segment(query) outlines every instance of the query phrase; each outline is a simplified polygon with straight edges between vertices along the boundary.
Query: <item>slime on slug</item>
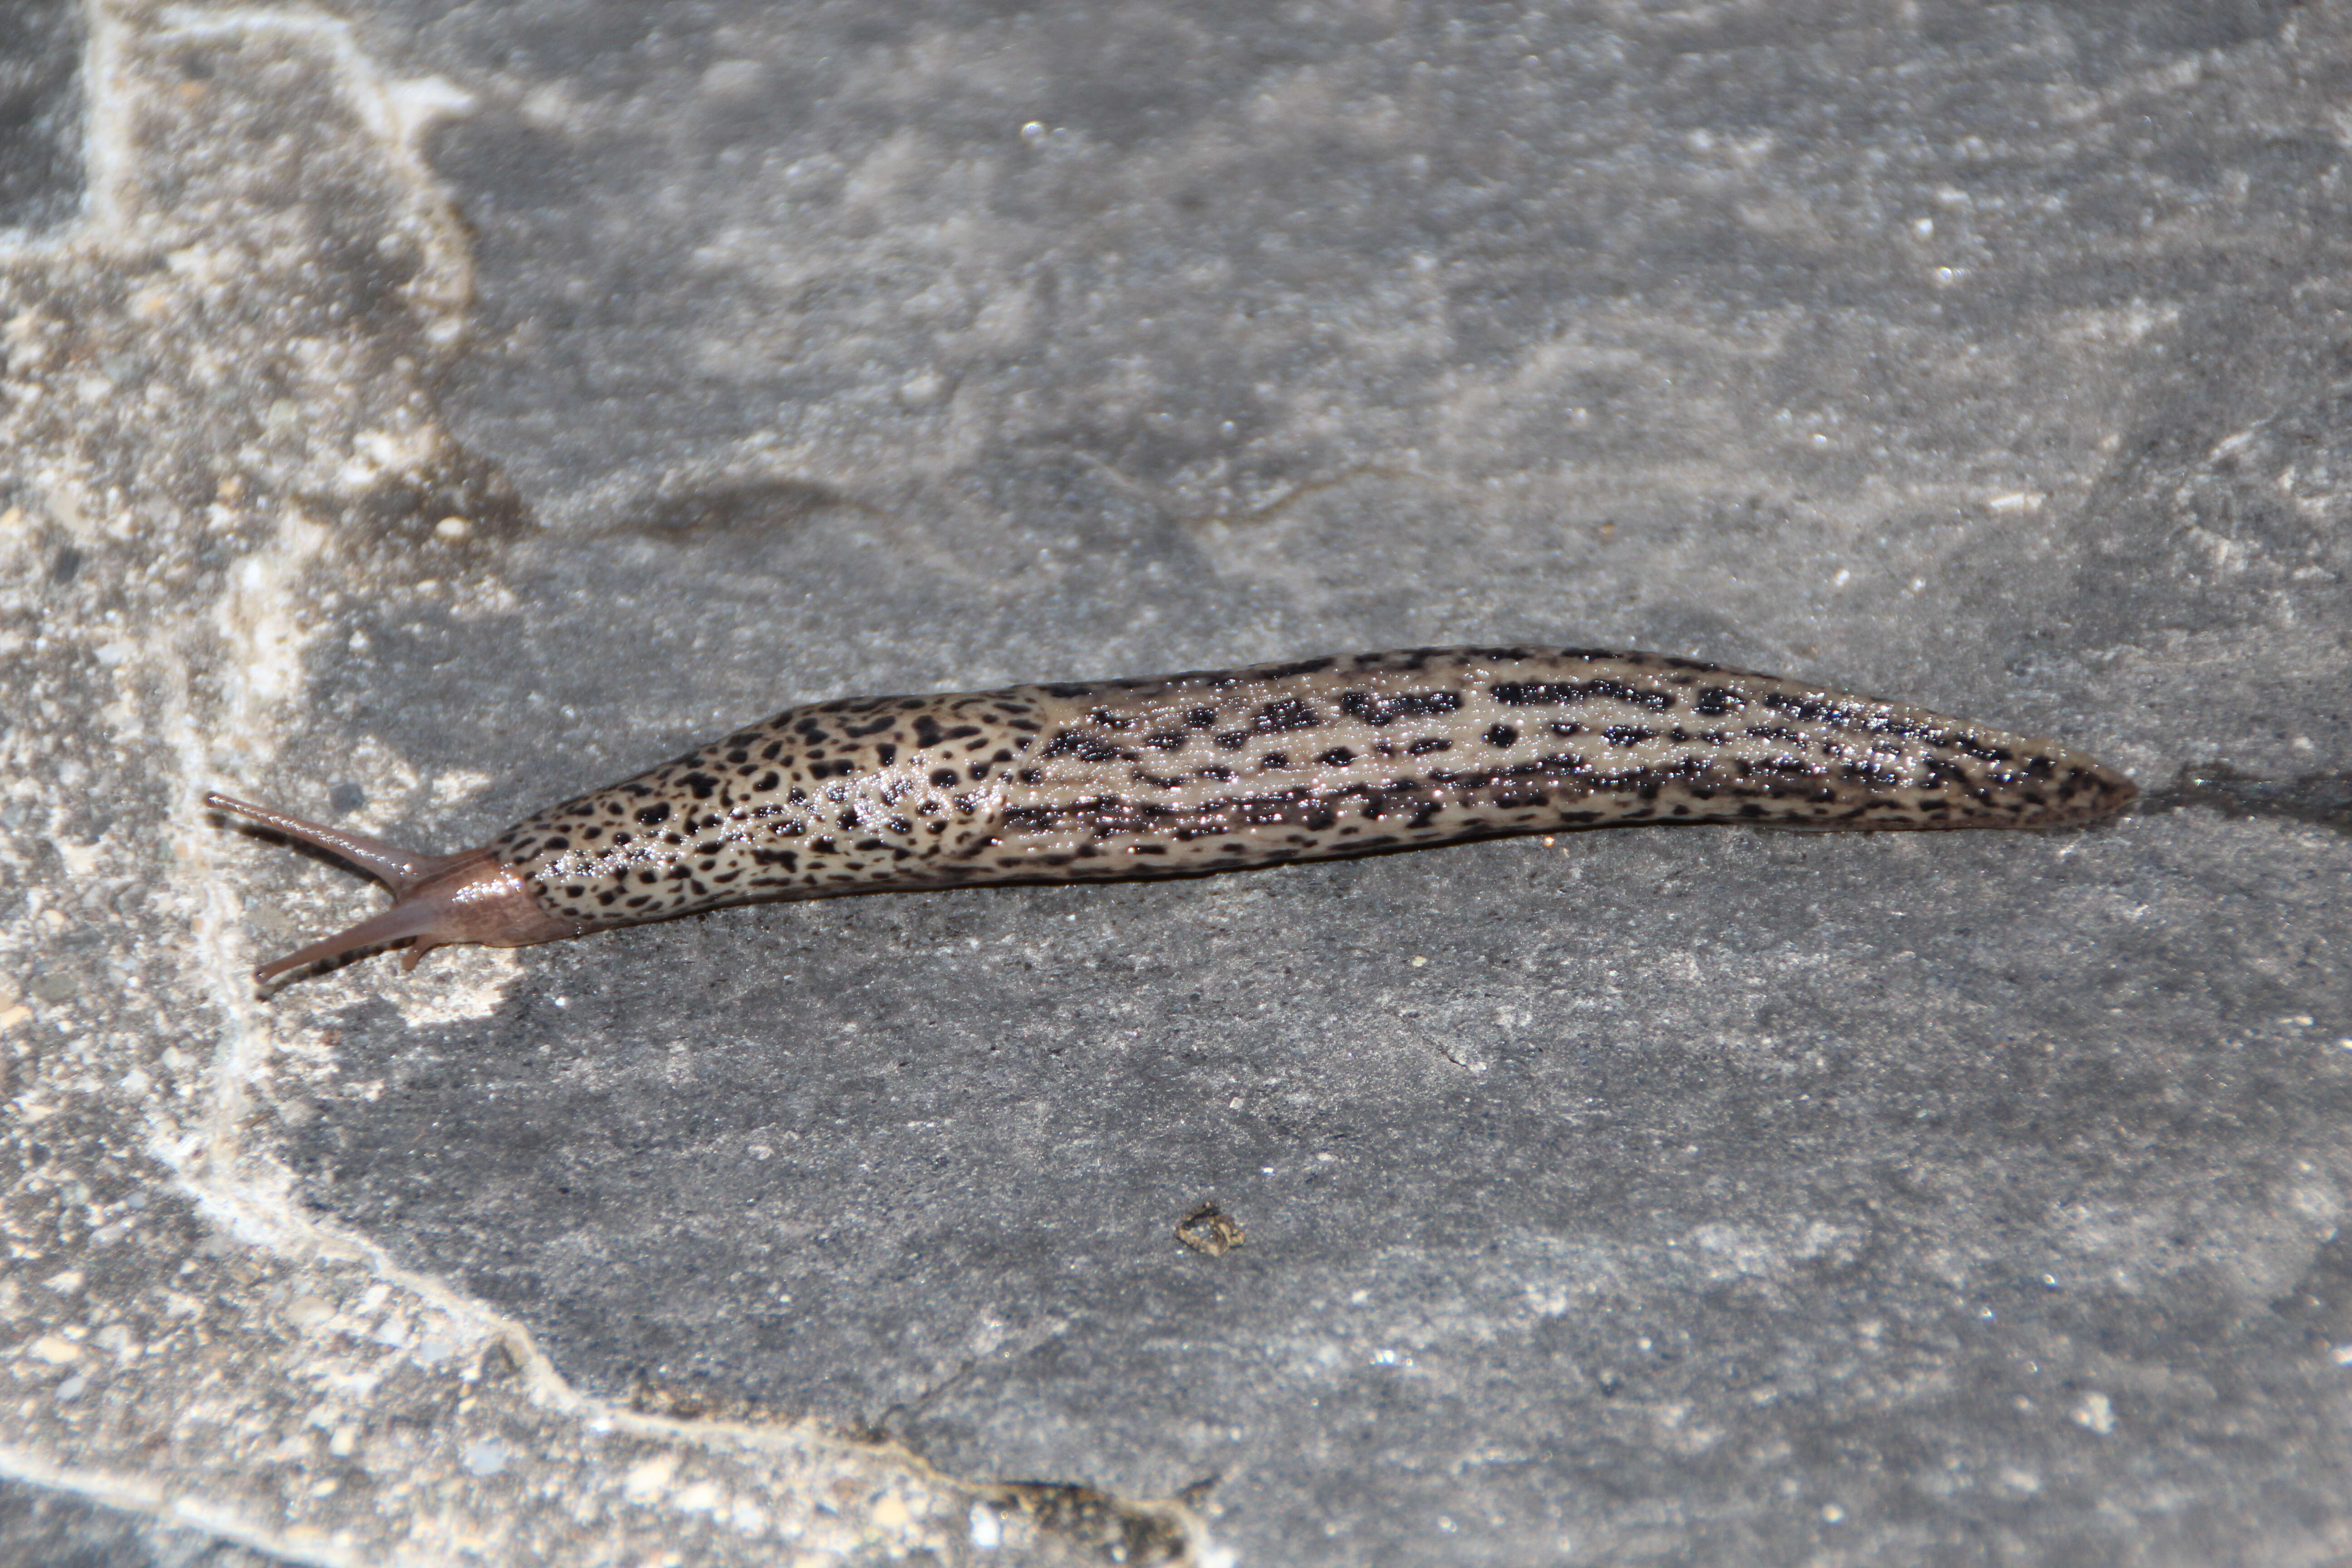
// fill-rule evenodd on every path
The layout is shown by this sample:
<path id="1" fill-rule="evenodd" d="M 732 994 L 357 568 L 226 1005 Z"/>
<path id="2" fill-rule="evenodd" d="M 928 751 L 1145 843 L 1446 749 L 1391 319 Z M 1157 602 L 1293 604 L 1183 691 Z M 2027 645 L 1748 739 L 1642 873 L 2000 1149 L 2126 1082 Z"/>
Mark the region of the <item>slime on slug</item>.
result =
<path id="1" fill-rule="evenodd" d="M 382 913 L 260 967 L 259 982 L 403 942 L 409 969 L 432 947 L 467 942 L 514 948 L 751 901 L 992 884 L 1189 875 L 1565 829 L 1641 824 L 1736 823 L 1819 829 L 2045 828 L 2085 824 L 2121 809 L 2137 795 L 2129 780 L 2084 753 L 1924 710 L 1668 655 L 1479 646 L 1360 654 L 1157 678 L 1023 686 L 980 693 L 845 699 L 792 709 L 635 777 L 534 813 L 480 847 L 436 858 L 212 793 L 205 804 L 331 856 L 383 881 L 396 900 Z"/>

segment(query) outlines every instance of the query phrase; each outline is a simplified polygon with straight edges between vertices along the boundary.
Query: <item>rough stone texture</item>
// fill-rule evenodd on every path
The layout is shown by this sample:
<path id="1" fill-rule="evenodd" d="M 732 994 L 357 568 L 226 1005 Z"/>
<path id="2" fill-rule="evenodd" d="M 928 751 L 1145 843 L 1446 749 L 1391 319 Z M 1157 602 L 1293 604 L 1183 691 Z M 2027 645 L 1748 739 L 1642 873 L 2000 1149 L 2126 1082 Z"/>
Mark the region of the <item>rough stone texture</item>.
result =
<path id="1" fill-rule="evenodd" d="M 377 4 L 341 26 L 221 9 L 93 12 L 93 213 L 5 256 L 0 924 L 9 1113 L 0 1465 L 75 1543 L 122 1527 L 67 1493 L 290 1559 L 1103 1561 L 2278 1563 L 2352 1554 L 2352 714 L 2345 696 L 2352 574 L 2352 28 L 2321 5 L 1428 6 Z M 1642 646 L 1800 674 L 2080 742 L 2141 778 L 2147 809 L 2076 836 L 1811 838 L 1717 830 L 1569 837 L 1181 884 L 960 892 L 744 910 L 516 954 L 437 953 L 412 978 L 380 959 L 255 1000 L 244 967 L 377 897 L 196 813 L 213 784 L 438 849 L 791 701 L 1494 638 Z M 1213 1200 L 1246 1238 L 1210 1258 L 1173 1230 Z"/>

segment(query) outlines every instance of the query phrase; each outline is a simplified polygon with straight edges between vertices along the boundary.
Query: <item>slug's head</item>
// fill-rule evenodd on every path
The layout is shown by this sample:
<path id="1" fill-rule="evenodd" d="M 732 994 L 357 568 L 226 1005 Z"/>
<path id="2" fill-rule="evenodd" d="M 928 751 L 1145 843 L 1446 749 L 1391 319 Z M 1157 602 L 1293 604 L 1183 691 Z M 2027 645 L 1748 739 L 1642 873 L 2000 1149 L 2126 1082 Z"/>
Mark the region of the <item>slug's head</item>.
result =
<path id="1" fill-rule="evenodd" d="M 416 854 L 358 835 L 213 793 L 204 798 L 207 806 L 351 865 L 384 883 L 396 898 L 393 907 L 337 934 L 299 949 L 256 970 L 256 981 L 264 984 L 300 969 L 405 942 L 403 967 L 410 971 L 432 947 L 467 942 L 506 947 L 524 946 L 581 934 L 583 924 L 553 916 L 541 906 L 527 879 L 485 847 L 439 857 Z"/>

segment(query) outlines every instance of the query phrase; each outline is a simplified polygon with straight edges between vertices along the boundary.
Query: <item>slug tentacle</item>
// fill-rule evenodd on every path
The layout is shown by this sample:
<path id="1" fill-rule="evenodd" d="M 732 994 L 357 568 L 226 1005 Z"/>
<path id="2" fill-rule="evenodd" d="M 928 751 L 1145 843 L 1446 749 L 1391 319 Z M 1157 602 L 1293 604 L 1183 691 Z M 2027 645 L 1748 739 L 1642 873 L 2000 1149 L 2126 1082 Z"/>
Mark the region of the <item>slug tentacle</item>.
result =
<path id="1" fill-rule="evenodd" d="M 540 904 L 524 880 L 484 847 L 447 856 L 427 856 L 213 792 L 205 796 L 205 805 L 334 857 L 382 880 L 396 895 L 394 906 L 336 934 L 297 950 L 256 970 L 256 981 L 266 984 L 279 975 L 405 941 L 411 944 L 403 956 L 404 970 L 413 970 L 424 952 L 436 946 L 462 942 L 519 947 L 581 933 L 579 923 L 551 916 Z"/>
<path id="2" fill-rule="evenodd" d="M 457 857 L 436 857 L 405 850 L 362 835 L 306 820 L 275 809 L 243 802 L 217 792 L 207 793 L 204 803 L 212 809 L 240 818 L 330 855 L 364 871 L 384 883 L 395 895 L 404 895 L 436 872 L 445 869 Z"/>
<path id="3" fill-rule="evenodd" d="M 1909 707 L 1672 656 L 1527 647 L 1473 647 L 1351 655 L 1149 679 L 1023 686 L 988 692 L 840 700 L 793 709 L 631 779 L 534 813 L 478 849 L 436 858 L 214 795 L 208 803 L 345 860 L 391 885 L 398 901 L 376 919 L 266 966 L 264 977 L 404 939 L 416 954 L 455 941 L 516 946 L 747 902 L 984 884 L 1182 876 L 1517 835 L 1648 823 L 1859 830 L 2063 827 L 2098 820 L 2130 803 L 2136 786 L 2095 759 L 2057 745 Z"/>

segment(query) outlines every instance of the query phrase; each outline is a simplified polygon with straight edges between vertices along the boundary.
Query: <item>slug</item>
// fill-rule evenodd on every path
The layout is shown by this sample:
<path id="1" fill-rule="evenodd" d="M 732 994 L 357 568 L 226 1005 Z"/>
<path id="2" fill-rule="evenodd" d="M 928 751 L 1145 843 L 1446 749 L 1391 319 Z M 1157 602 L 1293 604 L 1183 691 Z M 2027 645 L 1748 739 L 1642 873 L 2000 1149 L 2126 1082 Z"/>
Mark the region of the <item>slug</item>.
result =
<path id="1" fill-rule="evenodd" d="M 205 805 L 348 862 L 388 885 L 396 901 L 383 913 L 258 968 L 258 982 L 403 942 L 409 969 L 430 948 L 466 942 L 514 948 L 750 901 L 987 884 L 1188 875 L 1538 832 L 1630 824 L 1738 823 L 1819 829 L 2042 828 L 2088 823 L 2130 803 L 2135 784 L 2087 755 L 1912 708 L 1665 655 L 1503 646 L 1370 653 L 1149 679 L 1023 686 L 982 693 L 846 699 L 792 709 L 633 778 L 531 814 L 481 847 L 435 858 L 212 793 Z"/>

